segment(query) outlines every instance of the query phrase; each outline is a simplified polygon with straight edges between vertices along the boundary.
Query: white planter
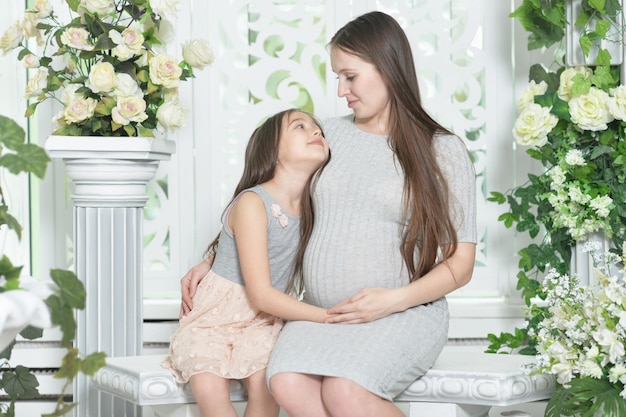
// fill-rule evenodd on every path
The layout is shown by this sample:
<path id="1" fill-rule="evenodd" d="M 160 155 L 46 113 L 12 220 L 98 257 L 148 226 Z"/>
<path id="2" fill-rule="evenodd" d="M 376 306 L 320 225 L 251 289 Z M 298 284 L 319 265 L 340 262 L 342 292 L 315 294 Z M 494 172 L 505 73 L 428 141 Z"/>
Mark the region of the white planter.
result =
<path id="1" fill-rule="evenodd" d="M 155 175 L 160 161 L 169 159 L 175 148 L 175 142 L 160 139 L 131 137 L 127 138 L 50 136 L 44 147 L 52 158 L 62 158 L 73 187 L 74 271 L 86 288 L 86 308 L 77 315 L 76 347 L 85 354 L 101 350 L 109 356 L 135 356 L 142 354 L 143 298 L 143 234 L 142 230 L 143 208 L 147 200 L 146 185 Z M 97 391 L 86 377 L 79 375 L 74 385 L 74 402 L 78 403 L 73 415 L 78 417 L 131 416 L 135 413 L 132 405 Z"/>

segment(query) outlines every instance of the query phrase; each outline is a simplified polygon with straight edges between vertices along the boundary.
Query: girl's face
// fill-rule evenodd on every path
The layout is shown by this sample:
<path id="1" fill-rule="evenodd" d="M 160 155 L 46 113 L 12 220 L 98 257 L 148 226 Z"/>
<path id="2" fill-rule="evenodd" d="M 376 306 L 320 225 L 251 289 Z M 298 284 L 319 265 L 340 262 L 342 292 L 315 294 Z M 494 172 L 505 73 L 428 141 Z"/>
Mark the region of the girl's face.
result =
<path id="1" fill-rule="evenodd" d="M 290 163 L 296 166 L 300 169 L 307 169 L 312 173 L 322 165 L 327 159 L 329 155 L 329 147 L 321 129 L 311 116 L 302 112 L 295 111 L 285 115 L 286 120 L 283 121 L 282 131 L 279 145 L 278 160 L 283 165 Z"/>
<path id="2" fill-rule="evenodd" d="M 348 106 L 353 110 L 355 117 L 355 124 L 364 130 L 371 133 L 382 134 L 388 133 L 388 123 L 390 108 L 389 92 L 379 72 L 373 64 L 367 62 L 355 55 L 336 47 L 332 47 L 330 54 L 332 71 L 338 75 L 338 96 L 346 98 Z"/>

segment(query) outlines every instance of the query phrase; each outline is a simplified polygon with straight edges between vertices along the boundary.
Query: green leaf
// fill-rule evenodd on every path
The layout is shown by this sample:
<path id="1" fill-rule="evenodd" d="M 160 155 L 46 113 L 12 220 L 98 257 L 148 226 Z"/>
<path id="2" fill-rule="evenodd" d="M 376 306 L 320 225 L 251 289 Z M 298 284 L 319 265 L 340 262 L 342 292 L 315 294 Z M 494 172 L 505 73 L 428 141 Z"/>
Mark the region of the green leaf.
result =
<path id="1" fill-rule="evenodd" d="M 0 225 L 6 225 L 11 230 L 15 231 L 19 239 L 21 240 L 21 236 L 22 228 L 17 219 L 8 212 L 8 206 L 4 205 L 0 205 Z"/>
<path id="2" fill-rule="evenodd" d="M 28 172 L 33 174 L 41 179 L 45 176 L 45 172 L 50 159 L 44 149 L 35 144 L 27 143 L 20 146 L 16 149 L 17 153 L 13 154 L 5 154 L 0 157 L 0 165 L 6 167 L 12 174 L 18 174 L 22 172 Z"/>
<path id="3" fill-rule="evenodd" d="M 58 379 L 72 379 L 77 376 L 81 369 L 82 363 L 82 359 L 78 355 L 78 350 L 75 348 L 69 348 L 67 354 L 63 357 L 61 366 L 57 372 L 54 377 Z"/>
<path id="4" fill-rule="evenodd" d="M 490 193 L 491 195 L 492 196 L 486 199 L 491 202 L 495 202 L 498 204 L 503 204 L 506 202 L 506 198 L 503 193 L 491 191 L 493 192 Z"/>
<path id="5" fill-rule="evenodd" d="M 61 345 L 67 345 L 74 339 L 76 330 L 76 322 L 75 322 L 73 310 L 66 305 L 59 296 L 53 294 L 46 299 L 46 302 L 50 310 L 51 318 L 51 322 L 55 325 L 59 325 L 62 333 Z"/>
<path id="6" fill-rule="evenodd" d="M 0 115 L 0 143 L 9 149 L 16 150 L 25 143 L 25 133 L 23 129 L 13 120 L 7 117 Z"/>
<path id="7" fill-rule="evenodd" d="M 77 309 L 84 309 L 85 307 L 86 292 L 83 284 L 72 271 L 57 269 L 53 269 L 50 273 L 53 280 L 56 283 L 60 290 L 60 296 L 64 303 L 68 305 L 70 308 Z"/>
<path id="8" fill-rule="evenodd" d="M 31 373 L 29 369 L 18 364 L 13 371 L 7 371 L 3 372 L 1 382 L 2 388 L 10 397 L 18 399 L 32 399 L 38 397 L 39 393 L 37 388 L 39 384 L 35 376 Z"/>
<path id="9" fill-rule="evenodd" d="M 42 414 L 42 417 L 62 417 L 68 415 L 77 405 L 77 403 L 64 403 L 62 404 L 57 406 L 55 409 L 52 413 L 48 413 Z"/>
<path id="10" fill-rule="evenodd" d="M 80 4 L 80 0 L 65 0 L 72 11 L 76 12 L 78 11 L 78 7 Z"/>
<path id="11" fill-rule="evenodd" d="M 19 280 L 20 274 L 21 274 L 22 266 L 17 267 L 13 266 L 11 260 L 4 254 L 0 260 L 0 276 L 3 276 L 7 281 L 12 280 Z"/>
<path id="12" fill-rule="evenodd" d="M 29 326 L 25 327 L 20 333 L 20 335 L 26 339 L 31 340 L 37 339 L 42 337 L 44 331 L 40 328 Z"/>
<path id="13" fill-rule="evenodd" d="M 105 362 L 106 354 L 103 352 L 96 352 L 89 355 L 83 360 L 82 365 L 81 371 L 87 375 L 92 376 L 101 368 L 107 363 Z"/>

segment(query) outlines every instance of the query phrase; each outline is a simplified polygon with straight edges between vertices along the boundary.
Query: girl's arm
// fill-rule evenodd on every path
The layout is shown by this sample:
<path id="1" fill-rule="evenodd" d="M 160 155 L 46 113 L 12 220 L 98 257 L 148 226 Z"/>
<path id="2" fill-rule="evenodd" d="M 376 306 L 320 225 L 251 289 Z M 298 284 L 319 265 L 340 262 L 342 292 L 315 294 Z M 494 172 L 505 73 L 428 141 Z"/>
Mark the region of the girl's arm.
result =
<path id="1" fill-rule="evenodd" d="M 372 321 L 409 308 L 434 301 L 467 284 L 472 276 L 475 260 L 476 245 L 472 243 L 458 243 L 456 252 L 443 263 L 441 263 L 419 279 L 405 286 L 393 289 L 377 288 L 366 288 L 348 299 L 341 302 L 328 310 L 329 316 L 327 323 L 359 323 Z"/>
<path id="2" fill-rule="evenodd" d="M 241 268 L 246 287 L 246 292 L 251 304 L 259 310 L 286 320 L 302 320 L 320 322 L 324 322 L 328 317 L 326 310 L 297 300 L 272 286 L 268 256 L 267 231 L 267 216 L 263 202 L 259 196 L 251 192 L 245 192 L 232 207 L 229 217 L 229 225 L 235 236 Z"/>

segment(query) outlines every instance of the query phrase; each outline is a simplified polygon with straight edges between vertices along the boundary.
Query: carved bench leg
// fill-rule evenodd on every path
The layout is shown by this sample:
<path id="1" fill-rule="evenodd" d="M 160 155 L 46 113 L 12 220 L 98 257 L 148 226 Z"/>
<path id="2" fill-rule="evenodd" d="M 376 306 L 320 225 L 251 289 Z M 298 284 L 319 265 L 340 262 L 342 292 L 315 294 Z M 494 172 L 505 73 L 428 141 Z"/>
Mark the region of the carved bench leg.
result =
<path id="1" fill-rule="evenodd" d="M 443 403 L 415 402 L 411 402 L 409 408 L 409 417 L 429 417 L 433 416 L 442 417 L 487 417 L 491 406 L 461 404 Z"/>

